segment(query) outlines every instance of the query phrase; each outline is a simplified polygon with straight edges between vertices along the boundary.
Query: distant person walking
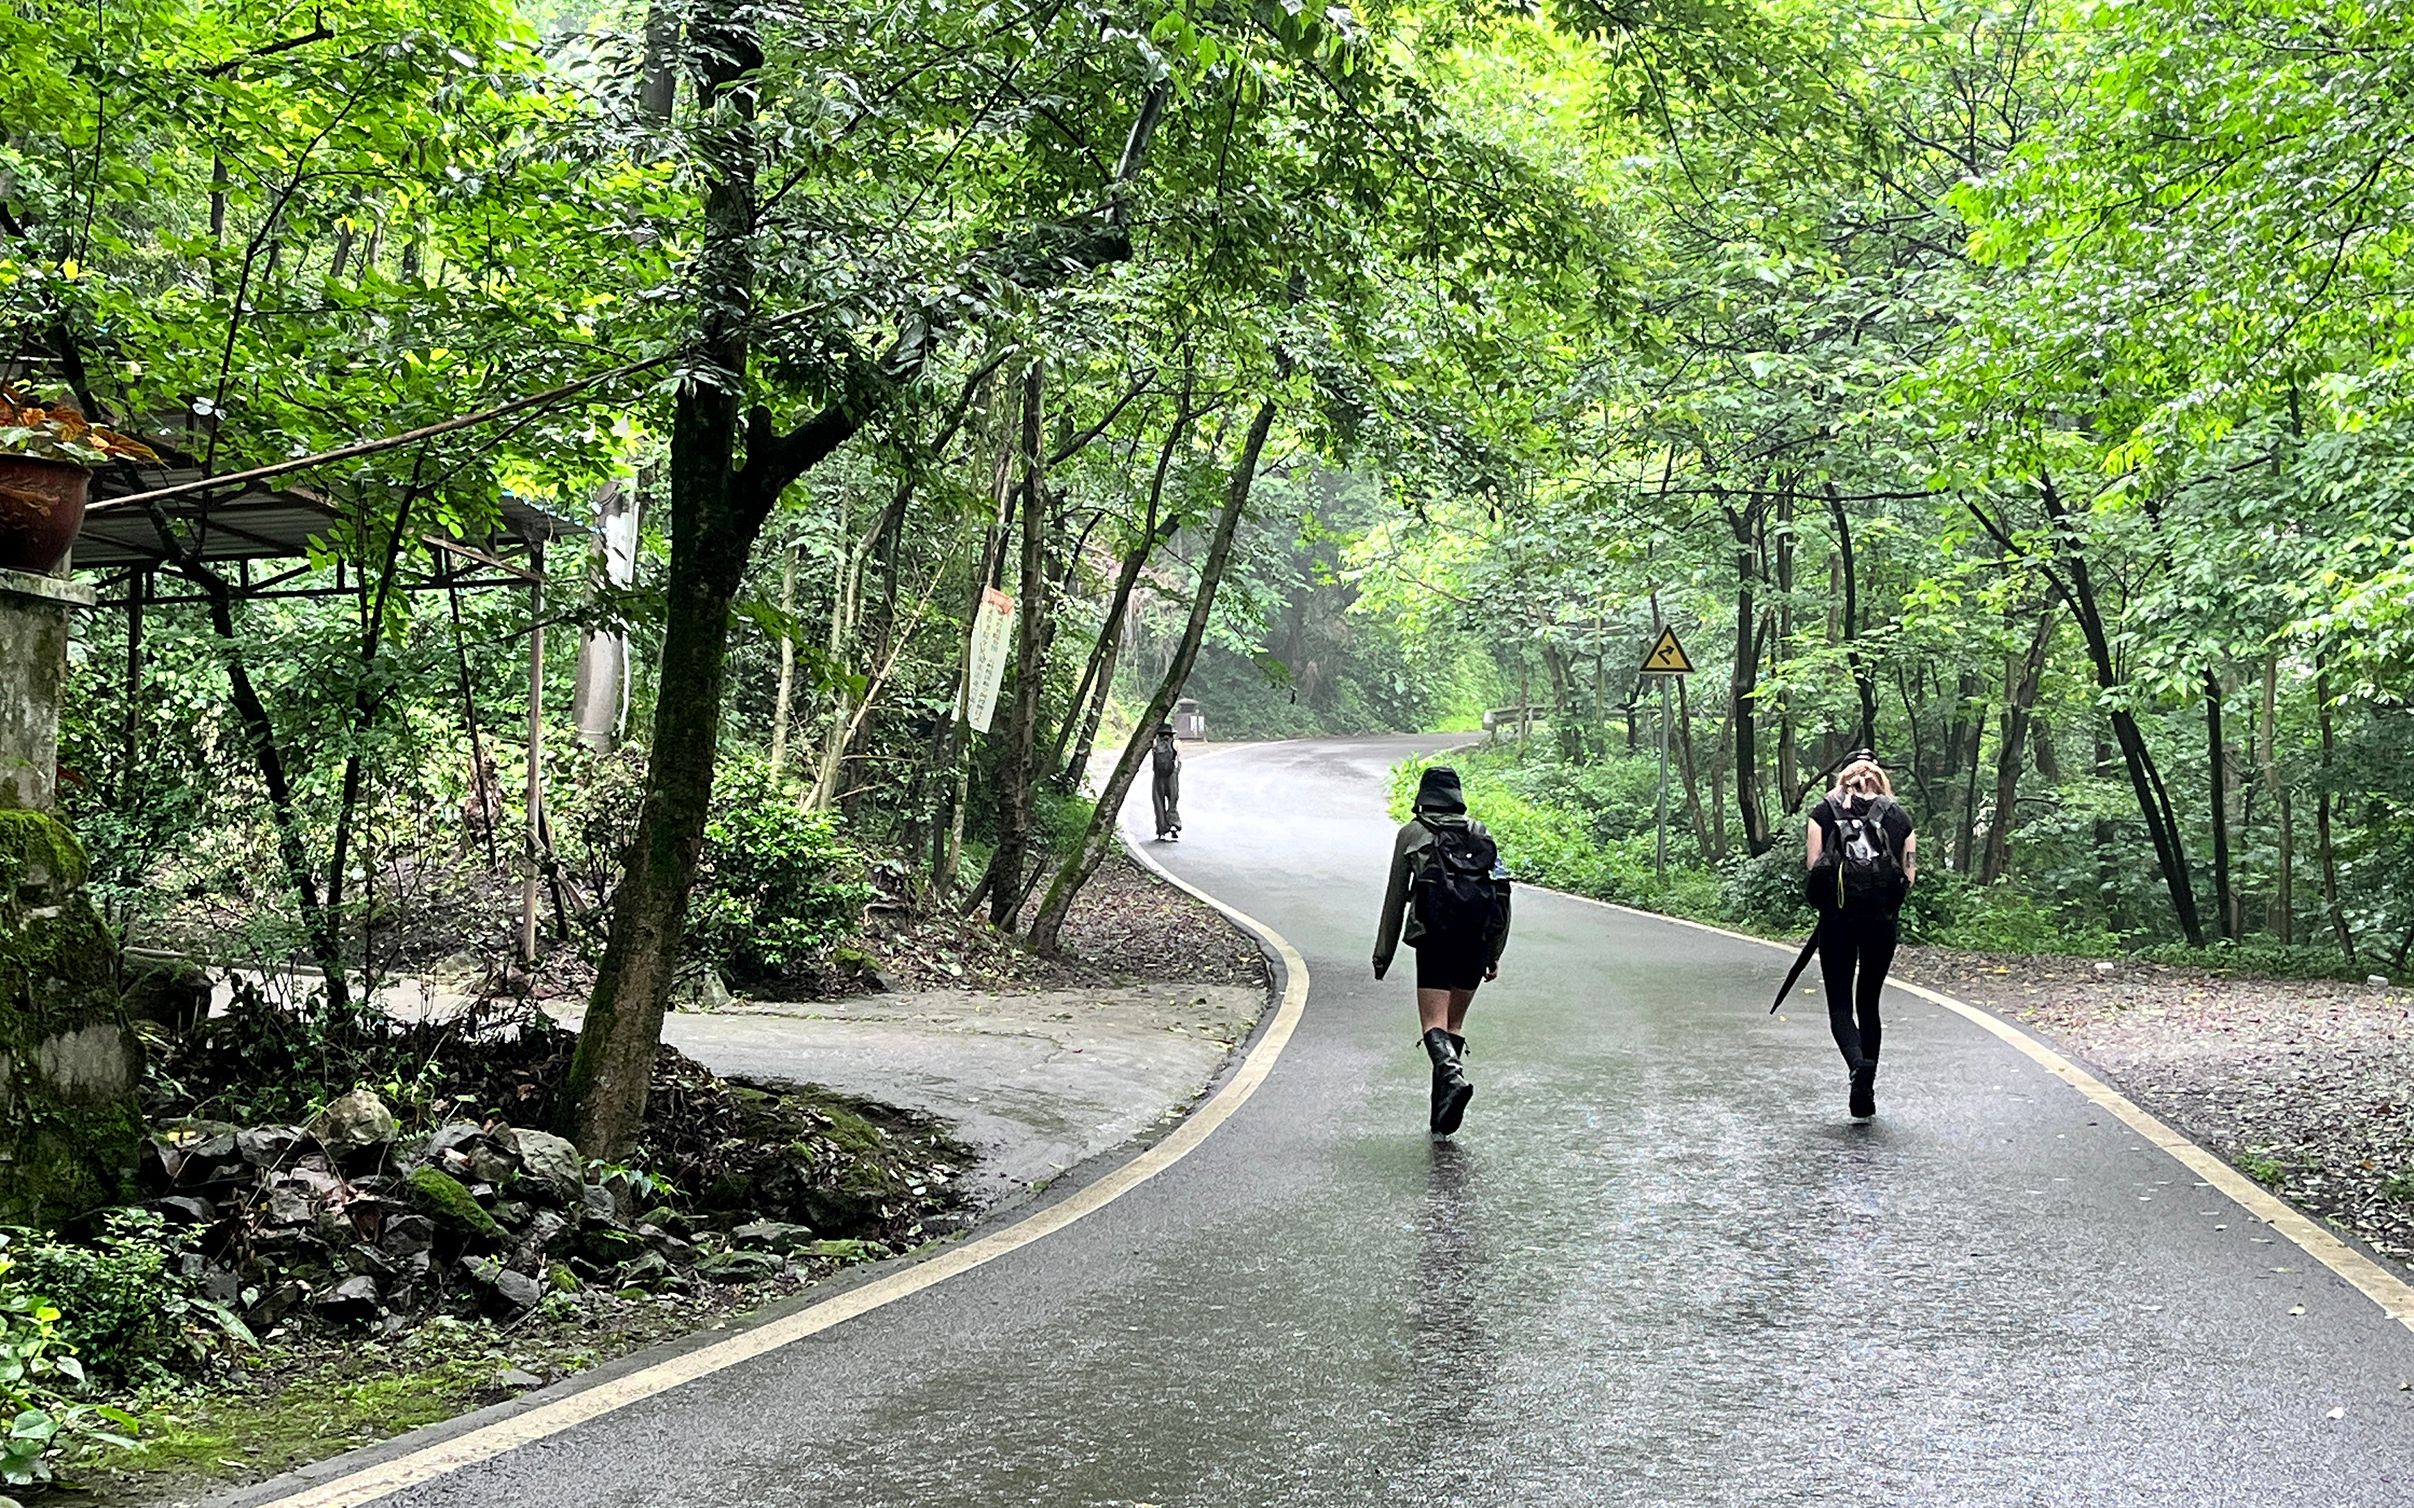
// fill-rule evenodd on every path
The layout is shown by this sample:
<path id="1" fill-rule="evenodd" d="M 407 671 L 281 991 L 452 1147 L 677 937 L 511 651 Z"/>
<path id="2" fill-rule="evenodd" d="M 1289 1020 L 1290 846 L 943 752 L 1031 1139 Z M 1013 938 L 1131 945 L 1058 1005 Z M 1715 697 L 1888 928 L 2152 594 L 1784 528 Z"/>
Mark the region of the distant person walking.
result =
<path id="1" fill-rule="evenodd" d="M 1152 753 L 1152 798 L 1157 839 L 1161 840 L 1178 839 L 1182 829 L 1178 805 L 1180 759 L 1173 729 L 1171 723 L 1161 723 L 1156 731 Z"/>
<path id="2" fill-rule="evenodd" d="M 1482 825 L 1468 817 L 1460 779 L 1453 769 L 1437 765 L 1423 770 L 1410 819 L 1398 831 L 1372 963 L 1376 979 L 1383 979 L 1402 940 L 1417 952 L 1416 995 L 1423 1043 L 1433 1067 L 1429 1130 L 1446 1137 L 1457 1131 L 1474 1088 L 1464 1072 L 1466 1013 L 1480 984 L 1497 976 L 1510 922 L 1510 882 L 1492 839 Z"/>
<path id="3" fill-rule="evenodd" d="M 1899 911 L 1916 876 L 1916 838 L 1909 813 L 1894 799 L 1890 778 L 1872 755 L 1855 756 L 1839 774 L 1836 786 L 1810 810 L 1806 835 L 1808 897 L 1820 913 L 1817 944 L 1833 1036 L 1850 1072 L 1849 1114 L 1861 1120 L 1876 1115 L 1874 1088 L 1882 1038 L 1881 996 L 1899 941 Z"/>

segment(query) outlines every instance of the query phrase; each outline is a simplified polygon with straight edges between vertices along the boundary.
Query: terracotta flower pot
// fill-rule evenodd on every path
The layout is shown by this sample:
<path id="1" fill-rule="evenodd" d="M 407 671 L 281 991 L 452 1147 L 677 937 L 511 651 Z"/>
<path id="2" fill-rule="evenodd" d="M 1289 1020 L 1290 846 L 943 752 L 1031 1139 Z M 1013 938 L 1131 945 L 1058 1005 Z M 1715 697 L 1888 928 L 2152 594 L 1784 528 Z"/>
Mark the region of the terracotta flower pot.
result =
<path id="1" fill-rule="evenodd" d="M 0 568 L 43 574 L 53 572 L 68 552 L 80 530 L 86 508 L 90 472 L 80 465 L 20 455 L 0 455 Z"/>

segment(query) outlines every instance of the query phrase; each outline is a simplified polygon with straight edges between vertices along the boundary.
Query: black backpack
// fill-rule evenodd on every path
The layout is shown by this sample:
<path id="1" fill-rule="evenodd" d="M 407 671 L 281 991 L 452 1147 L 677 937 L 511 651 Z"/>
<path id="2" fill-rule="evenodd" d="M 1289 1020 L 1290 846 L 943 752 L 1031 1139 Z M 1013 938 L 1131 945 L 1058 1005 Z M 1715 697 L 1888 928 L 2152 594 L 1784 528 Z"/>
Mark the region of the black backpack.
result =
<path id="1" fill-rule="evenodd" d="M 1492 839 L 1469 824 L 1425 822 L 1433 841 L 1425 852 L 1414 887 L 1414 906 L 1425 938 L 1439 940 L 1446 946 L 1471 947 L 1493 943 L 1505 927 L 1510 882 Z"/>
<path id="2" fill-rule="evenodd" d="M 1170 773 L 1177 767 L 1178 757 L 1176 742 L 1170 737 L 1160 737 L 1155 742 L 1153 753 L 1153 769 L 1158 774 Z"/>
<path id="3" fill-rule="evenodd" d="M 1835 855 L 1837 901 L 1841 906 L 1871 900 L 1893 904 L 1905 875 L 1902 858 L 1887 830 L 1887 815 L 1897 807 L 1892 798 L 1877 794 L 1855 809 L 1854 804 L 1828 803 L 1835 822 Z"/>

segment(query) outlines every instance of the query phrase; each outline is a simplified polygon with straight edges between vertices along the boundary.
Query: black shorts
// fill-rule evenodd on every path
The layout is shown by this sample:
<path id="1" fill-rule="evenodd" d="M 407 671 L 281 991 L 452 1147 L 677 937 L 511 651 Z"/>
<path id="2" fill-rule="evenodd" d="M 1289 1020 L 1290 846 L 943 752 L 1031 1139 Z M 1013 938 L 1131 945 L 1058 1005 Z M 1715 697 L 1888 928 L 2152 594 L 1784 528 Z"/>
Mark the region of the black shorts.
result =
<path id="1" fill-rule="evenodd" d="M 1435 989 L 1473 991 L 1483 983 L 1490 961 L 1481 951 L 1419 944 L 1415 949 L 1417 958 L 1416 987 L 1420 989 Z"/>

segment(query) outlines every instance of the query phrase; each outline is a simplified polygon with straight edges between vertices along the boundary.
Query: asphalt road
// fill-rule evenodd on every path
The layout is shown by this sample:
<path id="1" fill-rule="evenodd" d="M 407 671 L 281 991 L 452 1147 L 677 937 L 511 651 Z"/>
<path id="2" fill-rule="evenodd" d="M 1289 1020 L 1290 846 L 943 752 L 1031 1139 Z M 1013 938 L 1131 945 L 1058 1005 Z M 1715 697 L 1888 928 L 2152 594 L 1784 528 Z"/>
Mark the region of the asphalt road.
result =
<path id="1" fill-rule="evenodd" d="M 1898 997 L 1891 1012 L 1878 1122 L 1846 1122 L 1843 1072 L 1817 1010 L 1762 1014 L 1782 959 L 1763 948 L 1526 891 L 1500 981 L 1480 995 L 1469 1025 L 1477 1098 L 1456 1144 L 1424 1136 L 1425 1075 L 1404 968 L 1377 985 L 1367 966 L 1388 845 L 1382 774 L 1407 743 L 1269 745 L 1192 760 L 1184 772 L 1185 841 L 1159 850 L 1169 868 L 1281 930 L 1307 957 L 1314 982 L 1301 1027 L 1261 1090 L 1193 1155 L 1084 1221 L 993 1262 L 808 1339 L 393 1497 L 419 1505 L 1320 1505 L 1401 1504 L 2408 1505 L 2414 1490 L 2414 1333 L 2005 1044 L 1931 1005 Z"/>

